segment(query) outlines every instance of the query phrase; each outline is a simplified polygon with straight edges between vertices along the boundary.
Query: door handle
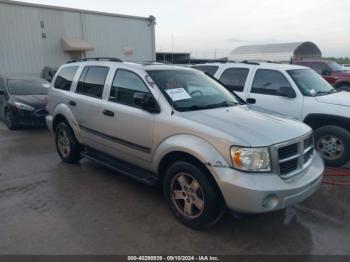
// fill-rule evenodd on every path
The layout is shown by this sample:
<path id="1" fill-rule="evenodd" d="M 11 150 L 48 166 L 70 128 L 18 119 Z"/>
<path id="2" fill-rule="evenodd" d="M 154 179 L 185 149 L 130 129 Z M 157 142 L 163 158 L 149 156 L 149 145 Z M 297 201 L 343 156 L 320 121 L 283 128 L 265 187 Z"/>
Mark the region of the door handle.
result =
<path id="1" fill-rule="evenodd" d="M 74 101 L 69 101 L 69 105 L 74 106 L 76 106 L 76 102 Z"/>
<path id="2" fill-rule="evenodd" d="M 112 117 L 114 116 L 114 112 L 107 110 L 103 110 L 103 114 L 107 116 Z"/>

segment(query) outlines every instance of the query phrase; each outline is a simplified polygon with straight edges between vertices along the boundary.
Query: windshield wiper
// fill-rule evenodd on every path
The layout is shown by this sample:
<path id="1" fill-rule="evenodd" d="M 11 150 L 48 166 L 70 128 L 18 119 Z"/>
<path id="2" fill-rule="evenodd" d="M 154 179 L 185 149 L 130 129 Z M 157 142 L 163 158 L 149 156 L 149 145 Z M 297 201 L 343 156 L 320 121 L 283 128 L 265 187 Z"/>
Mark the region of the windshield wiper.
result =
<path id="1" fill-rule="evenodd" d="M 319 91 L 314 94 L 315 96 L 320 95 L 325 95 L 337 92 L 339 92 L 335 89 L 333 89 L 329 91 Z"/>
<path id="2" fill-rule="evenodd" d="M 207 105 L 206 108 L 214 108 L 225 107 L 229 107 L 237 105 L 238 103 L 231 101 L 224 101 L 219 103 Z"/>
<path id="3" fill-rule="evenodd" d="M 218 103 L 214 104 L 202 105 L 193 105 L 182 109 L 186 111 L 192 111 L 199 110 L 210 109 L 222 107 L 229 107 L 237 105 L 238 103 L 231 101 L 225 101 Z"/>

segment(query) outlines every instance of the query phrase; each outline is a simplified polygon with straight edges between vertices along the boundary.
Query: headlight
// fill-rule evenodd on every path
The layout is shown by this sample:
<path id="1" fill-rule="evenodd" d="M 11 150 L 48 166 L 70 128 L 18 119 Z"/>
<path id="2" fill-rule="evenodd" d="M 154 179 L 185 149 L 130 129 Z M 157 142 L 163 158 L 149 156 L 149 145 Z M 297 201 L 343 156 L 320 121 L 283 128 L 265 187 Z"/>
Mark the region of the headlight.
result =
<path id="1" fill-rule="evenodd" d="M 245 148 L 233 146 L 230 152 L 232 161 L 234 168 L 245 171 L 262 172 L 266 172 L 271 171 L 269 151 L 267 147 L 259 148 Z"/>
<path id="2" fill-rule="evenodd" d="M 29 111 L 33 111 L 34 109 L 33 107 L 19 102 L 15 102 L 14 104 L 17 109 Z"/>

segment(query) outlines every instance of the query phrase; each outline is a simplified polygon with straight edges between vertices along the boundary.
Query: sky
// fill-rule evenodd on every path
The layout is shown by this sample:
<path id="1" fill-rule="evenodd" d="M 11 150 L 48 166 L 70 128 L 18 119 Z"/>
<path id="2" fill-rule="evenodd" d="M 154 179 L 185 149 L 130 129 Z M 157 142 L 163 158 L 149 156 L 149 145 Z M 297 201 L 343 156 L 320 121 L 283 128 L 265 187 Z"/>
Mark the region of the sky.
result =
<path id="1" fill-rule="evenodd" d="M 27 0 L 22 2 L 28 2 L 115 13 L 142 16 L 152 15 L 156 17 L 156 45 L 157 51 L 191 52 L 193 57 L 204 58 L 225 57 L 235 48 L 241 45 L 311 41 L 317 44 L 325 57 L 331 56 L 340 57 L 346 56 L 350 57 L 350 0 L 154 0 L 150 1 L 134 0 L 100 0 L 96 1 L 78 0 Z"/>

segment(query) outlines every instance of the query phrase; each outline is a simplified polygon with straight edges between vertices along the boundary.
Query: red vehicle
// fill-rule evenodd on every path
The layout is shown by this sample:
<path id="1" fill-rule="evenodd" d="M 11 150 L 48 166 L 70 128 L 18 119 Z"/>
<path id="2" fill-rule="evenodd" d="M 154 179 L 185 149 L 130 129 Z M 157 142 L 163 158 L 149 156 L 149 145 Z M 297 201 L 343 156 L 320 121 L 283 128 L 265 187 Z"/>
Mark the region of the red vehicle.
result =
<path id="1" fill-rule="evenodd" d="M 295 60 L 294 59 L 293 64 L 301 65 L 309 67 L 313 69 L 318 73 L 323 76 L 324 80 L 325 79 L 333 86 L 338 90 L 350 91 L 350 71 L 348 71 L 344 68 L 335 62 L 326 60 Z"/>

